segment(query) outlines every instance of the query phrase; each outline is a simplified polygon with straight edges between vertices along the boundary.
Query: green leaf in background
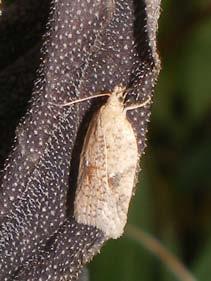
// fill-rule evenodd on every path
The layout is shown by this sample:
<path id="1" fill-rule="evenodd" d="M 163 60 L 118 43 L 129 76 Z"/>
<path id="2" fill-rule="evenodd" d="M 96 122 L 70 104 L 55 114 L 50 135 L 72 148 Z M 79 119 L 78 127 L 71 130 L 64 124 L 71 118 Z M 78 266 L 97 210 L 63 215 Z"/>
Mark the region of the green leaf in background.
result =
<path id="1" fill-rule="evenodd" d="M 181 164 L 178 168 L 177 176 L 176 181 L 177 188 L 186 191 L 192 188 L 196 185 L 201 184 L 201 186 L 206 186 L 206 183 L 211 183 L 210 164 L 211 147 L 210 142 L 206 141 L 205 142 L 201 142 L 200 145 L 191 146 L 185 153 L 184 151 L 183 160 L 182 162 L 181 160 Z M 207 185 L 207 189 L 208 187 L 211 191 L 211 186 L 210 189 Z"/>
<path id="2" fill-rule="evenodd" d="M 211 270 L 210 266 L 211 256 L 211 239 L 209 239 L 209 240 L 205 245 L 201 251 L 196 260 L 193 264 L 192 269 L 196 277 L 201 281 L 210 281 L 211 279 Z"/>
<path id="3" fill-rule="evenodd" d="M 193 116 L 193 120 L 197 120 L 197 123 L 203 116 L 204 112 L 211 109 L 211 83 L 210 79 L 211 69 L 211 36 L 209 36 L 211 24 L 211 20 L 207 20 L 206 22 L 202 23 L 196 28 L 191 36 L 191 39 L 185 47 L 186 55 L 184 59 L 184 69 L 183 74 L 184 76 L 182 80 L 181 86 L 186 96 L 188 104 L 189 114 Z"/>
<path id="4" fill-rule="evenodd" d="M 16 1 L 14 0 L 2 0 L 2 3 L 7 5 L 8 4 L 14 3 Z"/>

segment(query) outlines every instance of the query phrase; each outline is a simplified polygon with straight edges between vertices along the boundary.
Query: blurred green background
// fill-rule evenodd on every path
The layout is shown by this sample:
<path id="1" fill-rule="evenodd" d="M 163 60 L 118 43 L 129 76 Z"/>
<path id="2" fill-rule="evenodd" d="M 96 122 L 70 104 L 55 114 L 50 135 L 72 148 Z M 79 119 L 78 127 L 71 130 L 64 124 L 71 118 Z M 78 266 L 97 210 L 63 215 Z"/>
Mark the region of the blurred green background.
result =
<path id="1" fill-rule="evenodd" d="M 140 183 L 135 196 L 132 201 L 129 216 L 129 223 L 149 233 L 160 240 L 167 249 L 178 257 L 199 281 L 211 281 L 211 224 L 210 220 L 211 210 L 211 173 L 209 164 L 211 155 L 211 97 L 211 1 L 205 0 L 163 0 L 158 39 L 159 50 L 162 63 L 162 69 L 155 94 L 151 120 L 148 137 L 148 147 L 141 163 L 142 171 L 140 175 Z M 7 27 L 5 21 L 0 28 L 2 42 L 10 42 L 5 45 L 0 44 L 0 64 L 1 92 L 7 91 L 7 96 L 1 96 L 0 120 L 1 140 L 0 154 L 1 168 L 4 159 L 8 152 L 17 122 L 25 109 L 31 92 L 32 83 L 38 63 L 36 49 L 40 48 L 38 41 L 46 17 L 41 14 L 31 16 L 29 25 L 24 25 L 24 18 L 18 18 Z M 161 261 L 138 243 L 128 234 L 115 241 L 109 241 L 103 248 L 100 255 L 96 256 L 89 266 L 90 270 L 91 281 L 171 281 L 178 280 L 167 268 L 166 264 Z M 49 0 L 45 0 L 41 8 L 43 12 L 48 6 Z M 19 61 L 20 56 L 24 60 L 31 60 L 32 64 Z M 16 1 L 9 0 L 4 2 L 10 6 Z M 14 26 L 15 22 L 19 27 L 17 35 Z M 16 85 L 16 94 L 11 90 Z M 30 26 L 30 35 L 26 30 Z"/>

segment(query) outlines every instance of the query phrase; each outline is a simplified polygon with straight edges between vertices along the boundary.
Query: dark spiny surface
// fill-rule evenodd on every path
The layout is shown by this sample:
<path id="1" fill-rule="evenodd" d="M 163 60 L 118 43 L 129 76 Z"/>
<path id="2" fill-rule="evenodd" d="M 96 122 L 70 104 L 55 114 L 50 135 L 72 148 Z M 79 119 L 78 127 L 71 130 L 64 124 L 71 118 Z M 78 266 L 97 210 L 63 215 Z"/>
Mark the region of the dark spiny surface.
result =
<path id="1" fill-rule="evenodd" d="M 44 27 L 46 22 L 49 11 L 49 0 L 38 1 L 36 0 L 20 0 L 18 1 L 12 1 L 13 3 L 3 8 L 2 16 L 0 16 L 0 89 L 0 129 L 1 133 L 0 154 L 0 169 L 2 169 L 4 160 L 7 156 L 12 144 L 15 132 L 15 129 L 20 118 L 26 111 L 27 102 L 31 96 L 35 72 L 39 65 L 39 58 L 40 54 L 39 50 L 41 46 L 41 35 L 45 29 Z"/>
<path id="2" fill-rule="evenodd" d="M 27 280 L 33 281 L 42 280 L 47 280 L 51 281 L 56 280 L 77 280 L 82 265 L 88 262 L 99 250 L 103 243 L 103 234 L 99 232 L 96 228 L 78 224 L 73 220 L 71 219 L 65 222 L 61 228 L 56 232 L 49 243 L 38 252 L 35 256 L 30 259 L 14 274 L 13 279 L 18 281 Z"/>
<path id="3" fill-rule="evenodd" d="M 34 88 L 31 105 L 26 115 L 16 130 L 15 146 L 5 165 L 1 185 L 0 210 L 0 280 L 76 280 L 79 268 L 94 255 L 101 246 L 105 239 L 100 231 L 94 228 L 77 224 L 70 216 L 72 203 L 70 199 L 77 172 L 79 154 L 86 125 L 87 114 L 90 110 L 90 102 L 83 103 L 67 108 L 61 108 L 53 105 L 49 102 L 60 103 L 91 95 L 103 90 L 110 91 L 117 85 L 122 84 L 132 88 L 129 95 L 129 101 L 143 101 L 151 94 L 159 71 L 159 61 L 156 54 L 155 35 L 158 0 L 148 1 L 117 0 L 114 7 L 112 0 L 79 0 L 75 1 L 63 0 L 55 0 L 52 4 L 51 13 L 45 38 L 45 43 L 42 50 L 43 54 L 42 64 L 39 71 L 39 77 Z M 145 110 L 135 110 L 129 113 L 129 117 L 136 132 L 140 152 L 144 151 L 146 132 L 150 113 L 149 108 Z M 92 110 L 96 109 L 96 101 L 92 101 Z M 69 176 L 71 180 L 69 185 Z"/>

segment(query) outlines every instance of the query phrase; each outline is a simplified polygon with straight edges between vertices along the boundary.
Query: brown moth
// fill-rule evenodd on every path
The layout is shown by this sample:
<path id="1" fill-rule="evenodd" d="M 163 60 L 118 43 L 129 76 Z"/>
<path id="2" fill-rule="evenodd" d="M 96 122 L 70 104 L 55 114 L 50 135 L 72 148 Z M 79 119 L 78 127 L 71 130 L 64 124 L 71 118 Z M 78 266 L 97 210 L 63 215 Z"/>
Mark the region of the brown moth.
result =
<path id="1" fill-rule="evenodd" d="M 142 107 L 150 103 L 150 98 L 143 103 L 126 107 L 124 106 L 125 88 L 117 86 L 112 93 L 110 93 L 107 101 L 94 116 L 90 123 L 84 142 L 80 158 L 80 162 L 74 206 L 74 216 L 77 222 L 80 223 L 94 226 L 103 231 L 108 238 L 117 238 L 122 235 L 127 219 L 128 208 L 134 187 L 139 158 L 137 143 L 135 135 L 132 127 L 126 116 L 127 111 L 135 108 Z"/>

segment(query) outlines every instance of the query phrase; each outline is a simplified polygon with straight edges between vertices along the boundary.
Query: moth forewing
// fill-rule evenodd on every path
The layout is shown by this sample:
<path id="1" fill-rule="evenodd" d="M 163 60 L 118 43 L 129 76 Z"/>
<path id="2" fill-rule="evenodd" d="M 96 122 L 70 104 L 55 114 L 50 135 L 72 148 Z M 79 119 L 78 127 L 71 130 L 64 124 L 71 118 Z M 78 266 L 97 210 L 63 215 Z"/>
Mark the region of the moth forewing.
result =
<path id="1" fill-rule="evenodd" d="M 104 142 L 104 134 L 102 130 L 100 125 L 99 112 L 97 112 L 90 123 L 85 139 L 81 155 L 80 162 L 78 178 L 75 200 L 74 205 L 74 213 L 76 220 L 80 223 L 91 225 L 95 225 L 96 224 L 92 221 L 96 219 L 98 214 L 97 211 L 100 206 L 100 202 L 103 198 L 103 188 L 100 186 L 105 186 L 107 183 L 106 162 L 105 153 L 105 146 L 101 144 Z"/>
<path id="2" fill-rule="evenodd" d="M 77 221 L 81 223 L 95 226 L 104 232 L 108 238 L 118 238 L 122 234 L 126 223 L 129 204 L 132 194 L 135 181 L 138 162 L 138 151 L 136 138 L 132 127 L 126 116 L 122 99 L 119 98 L 124 95 L 122 88 L 117 87 L 108 99 L 106 104 L 100 109 L 91 121 L 84 143 L 81 155 L 79 173 L 74 208 L 74 214 Z"/>

